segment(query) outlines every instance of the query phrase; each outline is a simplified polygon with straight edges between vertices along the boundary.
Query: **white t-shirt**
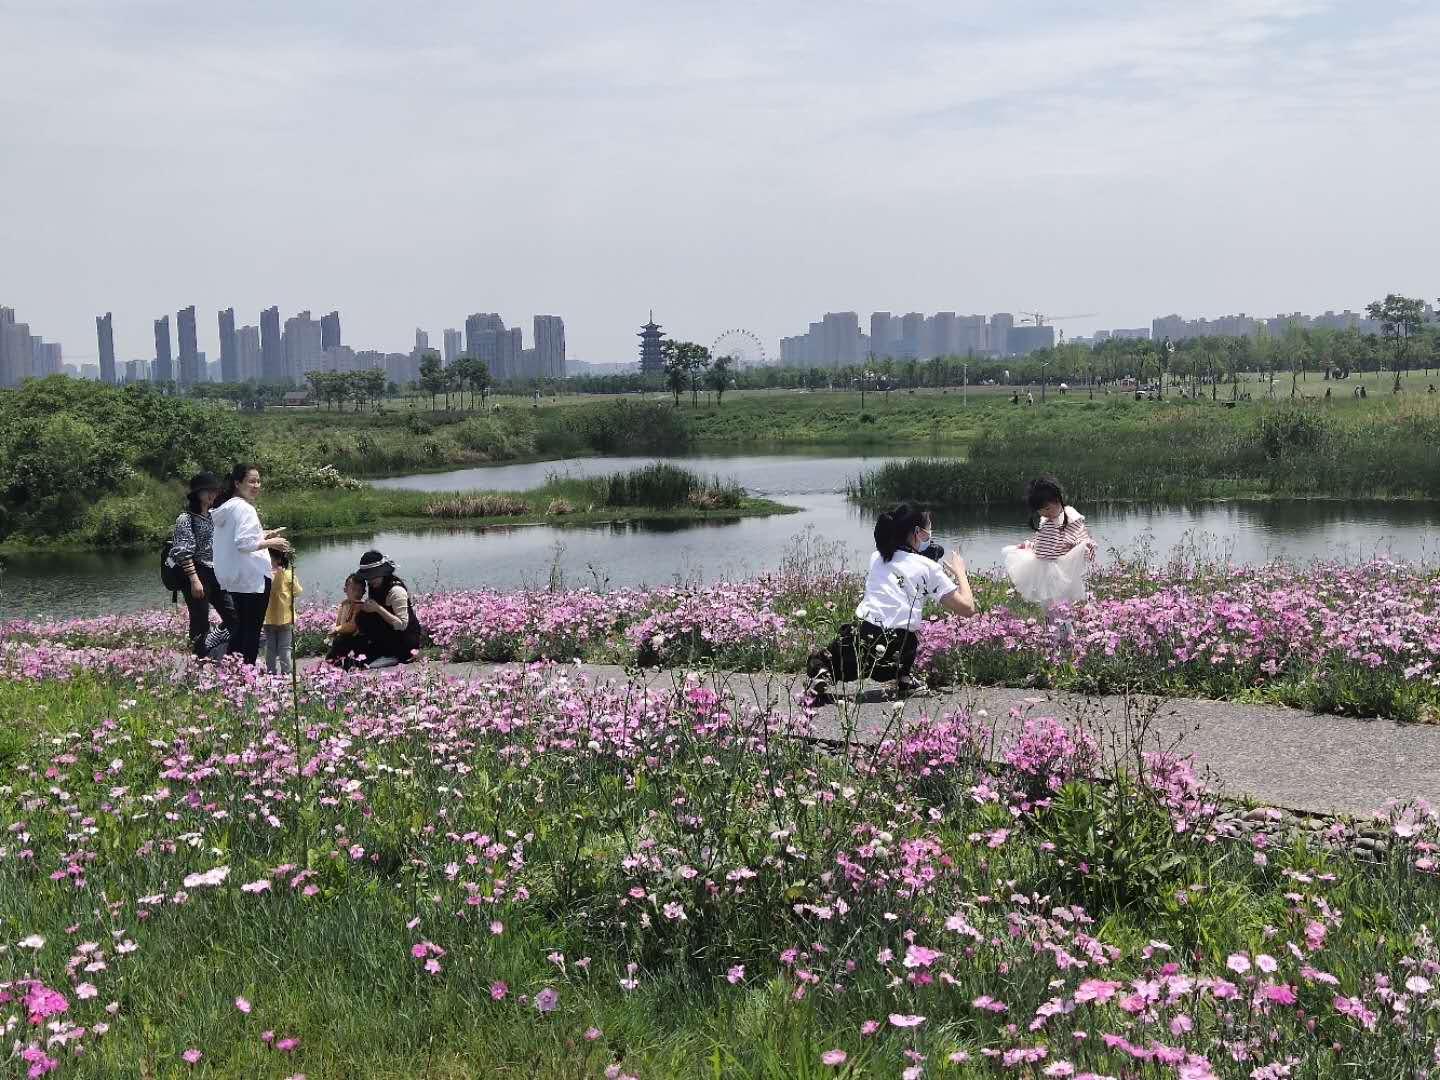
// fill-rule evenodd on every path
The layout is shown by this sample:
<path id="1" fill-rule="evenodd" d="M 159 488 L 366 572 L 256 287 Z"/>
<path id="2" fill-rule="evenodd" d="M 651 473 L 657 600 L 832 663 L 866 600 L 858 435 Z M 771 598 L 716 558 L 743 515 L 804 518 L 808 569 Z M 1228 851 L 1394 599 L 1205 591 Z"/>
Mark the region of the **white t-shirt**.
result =
<path id="1" fill-rule="evenodd" d="M 221 588 L 229 592 L 254 594 L 264 592 L 266 580 L 274 575 L 268 549 L 257 547 L 264 539 L 264 531 L 254 507 L 242 497 L 234 496 L 210 512 L 214 529 L 213 546 L 214 569 L 217 581 Z"/>
<path id="2" fill-rule="evenodd" d="M 906 629 L 914 631 L 923 620 L 923 608 L 927 600 L 938 599 L 956 590 L 958 586 L 935 561 L 909 551 L 901 550 L 887 563 L 876 550 L 872 555 L 866 581 L 864 598 L 856 610 L 856 617 L 884 629 Z"/>

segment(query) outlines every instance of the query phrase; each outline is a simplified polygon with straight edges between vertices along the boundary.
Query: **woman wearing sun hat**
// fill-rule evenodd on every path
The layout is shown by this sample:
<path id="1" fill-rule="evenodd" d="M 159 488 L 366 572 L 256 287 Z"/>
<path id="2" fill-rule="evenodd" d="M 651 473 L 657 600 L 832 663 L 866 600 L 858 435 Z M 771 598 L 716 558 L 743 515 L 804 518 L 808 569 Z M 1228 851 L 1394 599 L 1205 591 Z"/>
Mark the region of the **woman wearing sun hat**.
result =
<path id="1" fill-rule="evenodd" d="M 204 658 L 222 639 L 219 634 L 211 638 L 210 612 L 213 606 L 221 621 L 223 640 L 227 640 L 234 624 L 234 609 L 227 594 L 219 585 L 214 571 L 213 527 L 209 512 L 222 486 L 214 473 L 200 472 L 190 479 L 186 509 L 177 517 L 172 533 L 169 559 L 172 566 L 179 570 L 189 583 L 184 593 L 189 619 L 188 636 L 192 651 L 197 658 Z"/>
<path id="2" fill-rule="evenodd" d="M 391 666 L 412 661 L 421 645 L 422 631 L 407 586 L 397 575 L 394 563 L 377 550 L 370 550 L 363 555 L 356 573 L 367 582 L 368 596 L 360 605 L 356 618 L 359 634 L 364 643 L 368 662 L 365 666 L 372 668 Z"/>

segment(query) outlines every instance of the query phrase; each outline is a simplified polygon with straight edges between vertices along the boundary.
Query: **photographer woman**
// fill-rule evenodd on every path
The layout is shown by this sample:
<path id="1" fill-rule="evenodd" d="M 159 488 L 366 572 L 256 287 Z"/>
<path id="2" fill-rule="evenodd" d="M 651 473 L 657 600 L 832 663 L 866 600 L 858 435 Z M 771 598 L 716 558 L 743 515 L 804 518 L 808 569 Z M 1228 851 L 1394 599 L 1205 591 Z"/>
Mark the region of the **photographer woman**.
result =
<path id="1" fill-rule="evenodd" d="M 911 672 L 918 646 L 916 632 L 922 620 L 925 601 L 932 600 L 951 613 L 968 619 L 978 613 L 963 559 L 955 551 L 946 556 L 942 548 L 932 544 L 930 513 L 902 504 L 879 516 L 874 533 L 876 549 L 870 560 L 863 599 L 855 611 L 859 626 L 847 624 L 827 649 L 811 654 L 807 667 L 811 700 L 818 705 L 830 701 L 829 687 L 834 678 L 847 682 L 862 676 L 884 681 L 894 678 L 901 698 L 927 689 Z"/>

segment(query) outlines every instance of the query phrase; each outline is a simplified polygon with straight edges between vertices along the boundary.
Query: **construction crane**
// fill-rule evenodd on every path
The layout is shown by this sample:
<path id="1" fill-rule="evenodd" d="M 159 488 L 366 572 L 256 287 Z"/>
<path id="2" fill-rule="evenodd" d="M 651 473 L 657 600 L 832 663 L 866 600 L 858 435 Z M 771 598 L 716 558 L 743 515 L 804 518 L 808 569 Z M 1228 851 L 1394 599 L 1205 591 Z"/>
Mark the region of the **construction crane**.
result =
<path id="1" fill-rule="evenodd" d="M 1098 313 L 1085 313 L 1057 316 L 1053 316 L 1043 313 L 1022 310 L 1021 315 L 1025 316 L 1032 325 L 1039 327 L 1055 321 L 1098 317 Z"/>

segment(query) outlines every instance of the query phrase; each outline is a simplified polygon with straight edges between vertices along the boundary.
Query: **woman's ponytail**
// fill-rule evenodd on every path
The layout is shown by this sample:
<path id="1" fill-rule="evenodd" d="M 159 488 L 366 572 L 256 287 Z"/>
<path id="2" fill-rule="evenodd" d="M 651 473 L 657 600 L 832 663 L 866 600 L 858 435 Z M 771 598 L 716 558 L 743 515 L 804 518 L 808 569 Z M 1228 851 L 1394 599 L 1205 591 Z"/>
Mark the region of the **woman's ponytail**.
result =
<path id="1" fill-rule="evenodd" d="M 876 549 L 887 563 L 892 560 L 896 552 L 908 544 L 910 535 L 916 528 L 929 528 L 930 519 L 928 512 L 913 508 L 906 504 L 900 504 L 890 511 L 882 513 L 877 520 L 874 533 Z"/>

